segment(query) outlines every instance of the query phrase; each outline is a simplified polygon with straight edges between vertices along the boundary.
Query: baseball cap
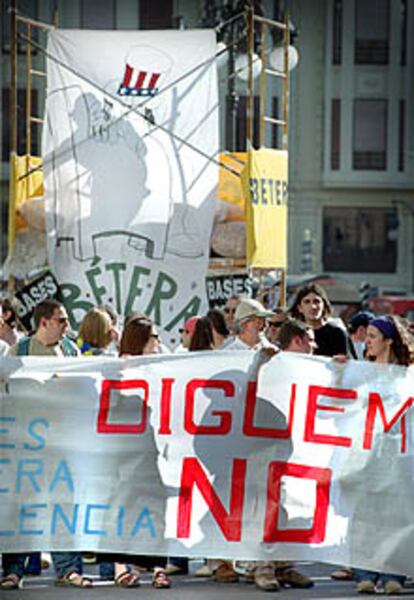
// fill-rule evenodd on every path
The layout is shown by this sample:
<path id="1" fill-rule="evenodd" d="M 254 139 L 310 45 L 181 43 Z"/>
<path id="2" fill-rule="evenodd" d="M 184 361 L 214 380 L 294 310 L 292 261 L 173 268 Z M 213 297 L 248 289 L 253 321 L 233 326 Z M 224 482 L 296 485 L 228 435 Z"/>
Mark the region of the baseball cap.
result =
<path id="1" fill-rule="evenodd" d="M 190 336 L 193 336 L 197 321 L 202 317 L 198 316 L 193 316 L 185 321 L 184 326 L 184 330 L 187 331 Z"/>
<path id="2" fill-rule="evenodd" d="M 361 326 L 367 327 L 370 323 L 375 317 L 373 313 L 369 311 L 361 311 L 352 316 L 349 322 L 350 327 L 354 330 Z"/>
<path id="3" fill-rule="evenodd" d="M 236 309 L 235 314 L 235 318 L 236 322 L 242 321 L 253 317 L 266 318 L 273 316 L 273 312 L 266 309 L 259 301 L 252 299 L 248 298 L 244 298 L 240 300 L 240 301 Z"/>

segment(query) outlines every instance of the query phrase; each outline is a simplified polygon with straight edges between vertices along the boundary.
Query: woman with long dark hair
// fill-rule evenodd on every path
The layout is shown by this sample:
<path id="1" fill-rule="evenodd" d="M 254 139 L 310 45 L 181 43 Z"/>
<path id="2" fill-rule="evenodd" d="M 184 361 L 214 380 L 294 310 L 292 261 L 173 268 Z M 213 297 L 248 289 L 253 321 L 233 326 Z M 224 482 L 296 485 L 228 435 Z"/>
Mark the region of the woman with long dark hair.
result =
<path id="1" fill-rule="evenodd" d="M 160 557 L 144 556 L 131 556 L 113 553 L 99 556 L 101 579 L 111 579 L 114 575 L 116 585 L 123 587 L 136 587 L 140 584 L 138 574 L 131 572 L 127 562 L 133 560 L 133 562 L 149 569 L 153 569 L 152 586 L 159 589 L 169 588 L 171 583 L 165 572 L 165 559 Z M 120 342 L 119 356 L 126 358 L 136 356 L 158 353 L 159 347 L 159 336 L 152 321 L 146 317 L 139 314 L 135 314 L 127 317 Z M 115 576 L 113 573 L 113 562 L 115 570 Z"/>
<path id="2" fill-rule="evenodd" d="M 189 352 L 195 351 L 210 350 L 214 350 L 213 333 L 212 328 L 209 319 L 206 317 L 202 317 L 197 320 L 195 325 L 194 332 L 191 338 L 189 348 Z"/>
<path id="3" fill-rule="evenodd" d="M 121 337 L 119 353 L 121 357 L 155 354 L 159 352 L 160 338 L 152 321 L 148 318 L 140 316 L 132 316 L 126 320 L 124 329 Z"/>
<path id="4" fill-rule="evenodd" d="M 121 337 L 119 353 L 121 357 L 128 357 L 150 355 L 159 353 L 160 345 L 160 338 L 151 319 L 138 315 L 132 315 L 126 319 L 125 326 Z M 166 564 L 166 558 L 153 556 L 142 555 L 134 558 L 134 562 L 153 571 L 152 582 L 152 586 L 157 589 L 165 589 L 171 587 L 171 581 L 165 570 Z"/>
<path id="5" fill-rule="evenodd" d="M 230 332 L 229 328 L 228 328 L 224 314 L 219 308 L 213 308 L 208 311 L 206 316 L 210 323 L 212 331 L 213 339 L 213 344 L 215 349 L 224 349 L 231 339 Z"/>

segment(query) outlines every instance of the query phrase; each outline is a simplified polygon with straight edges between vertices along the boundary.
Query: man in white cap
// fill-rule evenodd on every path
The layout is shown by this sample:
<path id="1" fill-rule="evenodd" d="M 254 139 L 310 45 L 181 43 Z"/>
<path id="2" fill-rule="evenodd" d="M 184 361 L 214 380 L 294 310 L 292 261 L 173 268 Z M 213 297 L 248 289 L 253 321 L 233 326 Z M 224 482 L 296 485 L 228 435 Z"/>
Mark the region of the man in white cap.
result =
<path id="1" fill-rule="evenodd" d="M 277 348 L 267 340 L 264 334 L 266 319 L 273 316 L 273 312 L 265 308 L 259 301 L 249 298 L 241 298 L 234 315 L 236 326 L 236 335 L 233 341 L 226 346 L 225 350 L 237 350 L 241 349 L 252 350 L 261 350 L 267 348 L 273 349 L 277 353 Z"/>
<path id="2" fill-rule="evenodd" d="M 241 298 L 234 315 L 236 330 L 236 335 L 233 341 L 226 346 L 222 351 L 237 350 L 253 350 L 259 352 L 255 370 L 258 371 L 261 365 L 280 350 L 268 341 L 264 334 L 265 324 L 267 319 L 273 316 L 273 312 L 265 308 L 259 301 L 248 298 Z M 258 561 L 250 564 L 252 571 L 251 576 L 258 588 L 264 591 L 277 591 L 280 587 L 279 583 L 275 576 L 275 571 L 273 562 L 268 562 Z M 232 568 L 230 564 L 223 561 L 216 573 L 216 580 L 222 581 L 221 575 L 231 575 Z"/>

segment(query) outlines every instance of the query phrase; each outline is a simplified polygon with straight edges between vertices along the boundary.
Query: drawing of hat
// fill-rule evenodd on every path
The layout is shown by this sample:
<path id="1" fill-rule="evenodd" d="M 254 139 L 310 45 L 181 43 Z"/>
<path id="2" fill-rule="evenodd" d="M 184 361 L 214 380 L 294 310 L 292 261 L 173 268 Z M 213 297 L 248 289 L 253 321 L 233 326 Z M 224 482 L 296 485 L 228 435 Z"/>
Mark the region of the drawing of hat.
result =
<path id="1" fill-rule="evenodd" d="M 168 55 L 156 48 L 149 46 L 134 46 L 126 56 L 123 77 L 118 89 L 118 94 L 124 96 L 154 97 L 159 91 L 159 84 L 165 76 L 170 70 L 172 65 L 172 61 Z"/>

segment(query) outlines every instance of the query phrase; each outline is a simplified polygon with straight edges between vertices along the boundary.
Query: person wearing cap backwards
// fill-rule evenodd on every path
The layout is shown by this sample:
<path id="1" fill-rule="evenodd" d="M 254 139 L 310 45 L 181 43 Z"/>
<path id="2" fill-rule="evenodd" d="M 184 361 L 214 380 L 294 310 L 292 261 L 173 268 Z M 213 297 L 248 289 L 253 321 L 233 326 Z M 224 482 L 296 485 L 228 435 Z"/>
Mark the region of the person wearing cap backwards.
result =
<path id="1" fill-rule="evenodd" d="M 352 343 L 353 348 L 355 352 L 355 357 L 360 360 L 364 359 L 366 345 L 367 327 L 374 318 L 374 314 L 368 311 L 360 311 L 351 317 L 348 327 Z"/>
<path id="2" fill-rule="evenodd" d="M 192 337 L 194 333 L 197 321 L 202 317 L 198 316 L 193 316 L 186 320 L 183 328 L 179 330 L 181 337 L 181 341 L 179 345 L 175 350 L 175 353 L 187 352 L 189 349 Z"/>

